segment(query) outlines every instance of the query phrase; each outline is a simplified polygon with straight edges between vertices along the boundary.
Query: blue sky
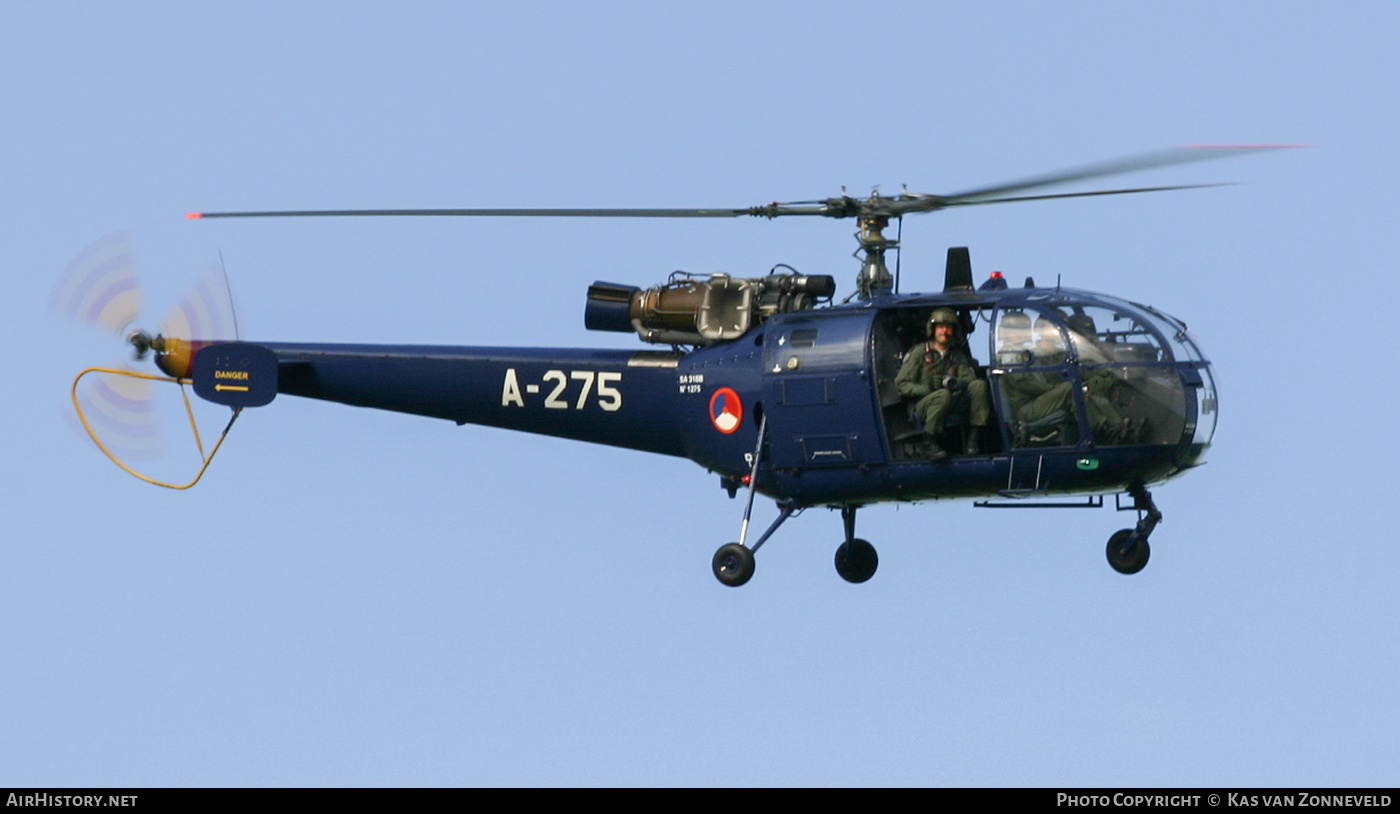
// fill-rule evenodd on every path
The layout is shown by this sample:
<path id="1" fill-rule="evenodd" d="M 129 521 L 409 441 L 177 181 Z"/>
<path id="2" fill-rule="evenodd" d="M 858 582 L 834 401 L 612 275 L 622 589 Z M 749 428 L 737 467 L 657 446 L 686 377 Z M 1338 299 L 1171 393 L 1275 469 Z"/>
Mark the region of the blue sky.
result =
<path id="1" fill-rule="evenodd" d="M 1394 495 L 1397 438 L 1385 299 L 1396 265 L 1399 10 L 1392 4 L 1169 4 L 597 4 L 10 4 L 0 15 L 0 225 L 11 341 L 0 435 L 0 785 L 347 785 L 448 784 L 1393 785 L 1400 764 Z M 743 506 L 687 461 L 287 398 L 244 416 L 200 486 L 177 494 L 127 478 L 70 429 L 67 387 L 78 369 L 122 358 L 117 342 L 46 313 L 49 289 L 91 239 L 124 228 L 138 241 L 152 323 L 222 251 L 251 339 L 633 348 L 634 338 L 583 331 L 584 290 L 596 278 L 650 286 L 676 269 L 758 276 L 779 262 L 852 285 L 852 225 L 827 221 L 185 221 L 187 210 L 484 206 L 734 207 L 871 189 L 947 192 L 1180 143 L 1302 142 L 1311 148 L 1142 174 L 1141 183 L 1243 182 L 1238 186 L 1146 196 L 971 208 L 905 223 L 904 288 L 937 289 L 947 245 L 969 245 L 978 278 L 993 268 L 1147 302 L 1185 319 L 1215 365 L 1223 416 L 1207 466 L 1153 493 L 1164 514 L 1147 570 L 1127 579 L 1105 565 L 1103 541 L 1129 518 L 1109 511 L 984 512 L 963 502 L 863 509 L 858 532 L 880 549 L 880 573 L 854 587 L 831 569 L 840 516 L 816 509 L 787 524 L 760 554 L 756 578 L 741 591 L 720 587 L 708 568 L 715 547 L 736 538 Z"/>

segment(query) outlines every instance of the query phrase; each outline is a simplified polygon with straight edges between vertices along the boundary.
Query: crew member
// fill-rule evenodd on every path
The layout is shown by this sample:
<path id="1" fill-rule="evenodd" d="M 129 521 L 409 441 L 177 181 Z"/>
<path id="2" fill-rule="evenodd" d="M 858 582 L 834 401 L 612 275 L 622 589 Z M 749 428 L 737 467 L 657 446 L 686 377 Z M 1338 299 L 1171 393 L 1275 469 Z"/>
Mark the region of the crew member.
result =
<path id="1" fill-rule="evenodd" d="M 1139 443 L 1144 440 L 1147 418 L 1123 417 L 1113 402 L 1113 390 L 1119 379 L 1106 367 L 1099 364 L 1108 362 L 1110 357 L 1100 346 L 1095 321 L 1087 314 L 1081 312 L 1069 315 L 1066 320 L 1078 349 L 1089 415 L 1097 439 L 1106 444 L 1126 444 Z"/>
<path id="2" fill-rule="evenodd" d="M 1061 374 L 1050 370 L 1010 373 L 1003 377 L 1003 384 L 1020 427 L 1018 433 L 1018 442 L 1034 444 L 1052 441 L 1057 430 L 1069 431 L 1073 424 L 1073 384 Z M 1121 417 L 1108 396 L 1113 384 L 1112 374 L 1100 367 L 1080 371 L 1086 383 L 1085 401 L 1091 428 L 1103 444 L 1132 443 L 1138 424 Z M 1061 366 L 1067 358 L 1065 345 L 1058 328 L 1047 318 L 1039 317 L 1034 324 L 1035 345 L 1031 354 L 1031 363 L 1039 367 L 1048 368 Z M 1051 434 L 1036 435 L 1035 425 L 1058 416 Z M 1081 321 L 1074 326 L 1077 332 L 1088 327 Z M 1060 443 L 1069 443 L 1073 438 L 1060 438 Z"/>

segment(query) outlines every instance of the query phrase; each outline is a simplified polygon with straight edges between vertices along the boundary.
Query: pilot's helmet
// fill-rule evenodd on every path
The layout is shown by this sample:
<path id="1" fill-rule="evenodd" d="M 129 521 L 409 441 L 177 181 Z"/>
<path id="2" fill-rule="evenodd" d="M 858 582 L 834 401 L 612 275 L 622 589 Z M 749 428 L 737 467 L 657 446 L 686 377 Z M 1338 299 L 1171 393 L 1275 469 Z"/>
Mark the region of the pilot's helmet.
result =
<path id="1" fill-rule="evenodd" d="M 933 336 L 936 324 L 947 324 L 952 325 L 957 330 L 960 326 L 960 322 L 956 314 L 952 309 L 946 308 L 938 308 L 931 313 L 926 327 L 926 331 L 929 336 Z"/>
<path id="2" fill-rule="evenodd" d="M 1067 318 L 1066 322 L 1071 331 L 1080 336 L 1093 340 L 1097 339 L 1097 332 L 1096 325 L 1092 317 L 1085 313 L 1079 312 L 1071 315 Z"/>

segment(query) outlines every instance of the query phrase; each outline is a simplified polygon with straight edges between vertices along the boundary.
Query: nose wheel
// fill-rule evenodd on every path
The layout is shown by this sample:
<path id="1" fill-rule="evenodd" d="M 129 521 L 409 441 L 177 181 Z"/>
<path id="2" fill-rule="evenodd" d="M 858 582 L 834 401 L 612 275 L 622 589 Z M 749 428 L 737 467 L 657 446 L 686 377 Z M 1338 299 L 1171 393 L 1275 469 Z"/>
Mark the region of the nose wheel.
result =
<path id="1" fill-rule="evenodd" d="M 1150 557 L 1148 538 L 1162 518 L 1147 489 L 1138 484 L 1128 491 L 1134 499 L 1134 507 L 1139 513 L 1139 520 L 1135 528 L 1119 530 L 1112 535 L 1107 543 L 1106 554 L 1110 566 L 1119 573 L 1127 575 L 1136 574 L 1145 567 Z"/>
<path id="2" fill-rule="evenodd" d="M 1129 575 L 1137 573 L 1144 568 L 1150 558 L 1150 547 L 1146 538 L 1134 539 L 1135 529 L 1123 529 L 1113 534 L 1108 541 L 1106 553 L 1109 564 L 1118 573 Z"/>

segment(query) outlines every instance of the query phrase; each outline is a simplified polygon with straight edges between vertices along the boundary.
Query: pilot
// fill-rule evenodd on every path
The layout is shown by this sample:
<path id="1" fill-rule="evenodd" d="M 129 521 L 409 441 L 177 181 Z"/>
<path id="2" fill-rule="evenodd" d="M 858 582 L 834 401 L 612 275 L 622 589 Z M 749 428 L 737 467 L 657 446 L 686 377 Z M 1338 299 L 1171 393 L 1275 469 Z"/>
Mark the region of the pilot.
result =
<path id="1" fill-rule="evenodd" d="M 1118 379 L 1111 371 L 1101 367 L 1080 368 L 1086 391 L 1086 400 L 1091 422 L 1097 437 L 1110 444 L 1125 444 L 1141 442 L 1144 433 L 1147 418 L 1136 419 L 1123 417 L 1112 401 L 1112 390 Z M 1081 363 L 1101 363 L 1109 361 L 1109 356 L 1099 345 L 1096 325 L 1092 317 L 1082 312 L 1069 315 L 1066 320 L 1075 340 Z"/>
<path id="2" fill-rule="evenodd" d="M 1049 370 L 1006 374 L 1003 378 L 1003 385 L 1017 420 L 1028 427 L 1060 413 L 1063 419 L 1055 424 L 1073 424 L 1073 383 L 1058 373 Z M 1112 385 L 1112 374 L 1104 370 L 1089 369 L 1082 371 L 1088 390 L 1086 401 L 1090 423 L 1097 437 L 1108 443 L 1126 443 L 1135 426 L 1121 417 L 1108 398 L 1108 390 Z M 1067 357 L 1064 341 L 1056 325 L 1044 317 L 1036 318 L 1034 326 L 1035 345 L 1031 353 L 1031 365 L 1051 367 L 1063 364 Z M 1049 441 L 1049 436 L 1029 435 L 1022 442 Z M 1075 326 L 1077 333 L 1086 326 L 1082 324 Z"/>
<path id="3" fill-rule="evenodd" d="M 900 396 L 915 400 L 914 411 L 921 419 L 928 439 L 930 460 L 941 460 L 949 455 L 935 441 L 949 410 L 967 411 L 970 424 L 966 434 L 965 453 L 972 455 L 980 453 L 980 436 L 990 417 L 990 404 L 987 382 L 977 378 L 974 364 L 964 348 L 960 334 L 958 317 L 952 309 L 940 308 L 933 311 L 926 326 L 927 340 L 912 347 L 907 354 L 895 381 Z"/>
<path id="4" fill-rule="evenodd" d="M 1094 318 L 1081 311 L 1066 316 L 1066 323 L 1076 346 L 1081 364 L 1102 364 L 1111 362 L 1109 355 L 1099 344 L 1099 338 Z"/>

